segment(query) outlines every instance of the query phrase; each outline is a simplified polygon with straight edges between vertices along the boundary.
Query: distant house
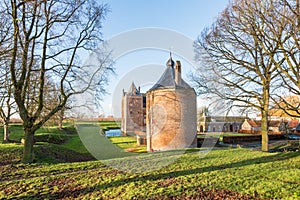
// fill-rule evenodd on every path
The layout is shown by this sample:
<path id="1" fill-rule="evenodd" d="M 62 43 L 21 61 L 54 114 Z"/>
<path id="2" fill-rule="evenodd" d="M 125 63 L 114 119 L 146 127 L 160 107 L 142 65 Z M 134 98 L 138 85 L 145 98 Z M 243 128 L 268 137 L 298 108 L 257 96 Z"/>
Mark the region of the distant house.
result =
<path id="1" fill-rule="evenodd" d="M 243 122 L 246 117 L 238 116 L 206 116 L 204 113 L 202 117 L 201 115 L 198 120 L 198 131 L 199 133 L 208 132 L 238 132 L 241 128 L 241 126 Z"/>
<path id="2" fill-rule="evenodd" d="M 261 126 L 262 125 L 258 122 L 260 121 L 249 119 L 245 119 L 245 120 L 242 125 L 241 128 L 241 130 L 252 131 L 260 131 L 261 129 L 260 125 Z"/>
<path id="3" fill-rule="evenodd" d="M 269 132 L 273 132 L 280 133 L 278 132 L 285 133 L 288 131 L 289 127 L 292 127 L 294 124 L 294 122 L 291 122 L 290 126 L 288 121 L 276 120 L 269 120 L 268 123 L 268 130 Z M 241 130 L 254 132 L 258 131 L 261 131 L 261 120 L 246 119 L 242 125 Z"/>
<path id="4" fill-rule="evenodd" d="M 276 120 L 278 121 L 269 121 L 268 124 L 269 127 L 268 128 L 269 130 L 267 131 L 272 132 L 286 132 L 286 127 L 288 122 L 284 121 L 280 121 Z"/>
<path id="5" fill-rule="evenodd" d="M 287 133 L 291 133 L 296 131 L 297 127 L 299 124 L 299 120 L 297 120 L 293 119 L 295 120 L 290 120 L 287 125 Z M 299 126 L 299 130 L 300 132 L 300 128 Z"/>

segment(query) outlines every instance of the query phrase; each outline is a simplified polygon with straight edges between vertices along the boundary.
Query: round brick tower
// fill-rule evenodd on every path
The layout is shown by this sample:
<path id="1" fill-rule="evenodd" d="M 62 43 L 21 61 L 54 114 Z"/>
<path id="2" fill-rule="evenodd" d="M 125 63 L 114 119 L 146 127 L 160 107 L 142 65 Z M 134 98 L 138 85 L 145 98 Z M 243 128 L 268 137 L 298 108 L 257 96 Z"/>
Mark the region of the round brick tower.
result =
<path id="1" fill-rule="evenodd" d="M 194 89 L 189 86 L 181 77 L 181 66 L 180 61 L 176 61 L 176 66 L 170 55 L 170 58 L 167 62 L 167 67 L 163 74 L 156 84 L 146 93 L 146 113 L 147 135 L 147 151 L 159 151 L 191 147 L 197 147 L 196 130 L 196 95 Z"/>

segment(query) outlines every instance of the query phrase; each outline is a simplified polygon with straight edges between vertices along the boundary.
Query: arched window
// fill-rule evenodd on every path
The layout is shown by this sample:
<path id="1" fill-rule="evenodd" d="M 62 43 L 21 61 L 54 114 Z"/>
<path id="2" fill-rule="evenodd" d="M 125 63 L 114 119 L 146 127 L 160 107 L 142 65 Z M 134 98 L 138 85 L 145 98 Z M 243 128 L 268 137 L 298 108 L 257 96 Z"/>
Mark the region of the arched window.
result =
<path id="1" fill-rule="evenodd" d="M 200 132 L 204 132 L 203 125 L 201 125 L 200 128 Z"/>

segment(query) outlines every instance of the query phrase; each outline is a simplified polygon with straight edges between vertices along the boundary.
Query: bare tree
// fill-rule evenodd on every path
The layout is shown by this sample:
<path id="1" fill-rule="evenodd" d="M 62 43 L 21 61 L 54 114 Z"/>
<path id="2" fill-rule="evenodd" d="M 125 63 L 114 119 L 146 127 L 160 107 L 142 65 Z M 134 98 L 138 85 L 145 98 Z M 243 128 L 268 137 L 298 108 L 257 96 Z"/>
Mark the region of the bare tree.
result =
<path id="1" fill-rule="evenodd" d="M 0 86 L 1 84 L 0 91 L 0 118 L 2 122 L 4 131 L 4 142 L 8 142 L 10 141 L 9 136 L 9 125 L 11 117 L 12 116 L 17 113 L 17 111 L 15 103 L 13 96 L 11 80 L 10 81 L 9 72 L 6 63 L 2 62 L 2 66 L 0 74 L 1 74 L 0 79 Z"/>
<path id="2" fill-rule="evenodd" d="M 49 77 L 45 77 L 44 94 L 44 107 L 40 115 L 38 120 L 42 119 L 43 118 L 55 107 L 59 104 L 59 92 L 55 85 L 54 81 Z M 26 94 L 25 101 L 26 107 L 30 113 L 35 112 L 35 111 L 38 106 L 37 104 L 38 102 L 39 94 L 38 96 L 39 86 L 39 72 L 32 72 L 30 79 L 30 83 L 31 83 L 28 87 L 28 91 Z M 48 122 L 55 118 L 57 118 L 56 117 L 60 111 L 59 111 L 51 117 L 48 121 Z M 60 109 L 63 110 L 64 108 Z"/>
<path id="3" fill-rule="evenodd" d="M 274 10 L 274 15 L 272 19 L 271 17 L 272 24 L 269 25 L 271 30 L 273 33 L 269 40 L 272 40 L 278 42 L 279 49 L 277 53 L 277 57 L 273 58 L 278 67 L 282 80 L 281 86 L 283 87 L 282 92 L 275 95 L 273 99 L 277 107 L 281 109 L 288 115 L 294 117 L 300 117 L 300 100 L 299 102 L 300 95 L 300 5 L 299 0 L 277 0 L 277 5 Z"/>
<path id="4" fill-rule="evenodd" d="M 67 101 L 71 96 L 85 92 L 93 86 L 97 74 L 104 74 L 111 69 L 109 56 L 100 55 L 102 59 L 96 68 L 93 68 L 82 61 L 79 55 L 86 52 L 91 52 L 102 42 L 101 37 L 102 21 L 107 10 L 107 5 L 101 5 L 93 0 L 82 0 L 70 1 L 50 0 L 46 1 L 42 0 L 33 1 L 17 0 L 5 0 L 1 5 L 6 8 L 6 14 L 10 16 L 9 22 L 12 26 L 13 39 L 11 40 L 12 48 L 10 59 L 10 71 L 14 94 L 14 98 L 18 107 L 20 115 L 23 121 L 24 137 L 24 151 L 22 161 L 26 163 L 32 162 L 34 158 L 33 148 L 35 131 L 37 130 L 56 113 L 64 108 Z M 46 99 L 45 95 L 46 77 L 50 77 L 54 82 L 58 92 L 57 103 L 46 113 Z M 36 97 L 34 106 L 28 103 L 27 94 L 31 87 L 35 87 L 35 93 Z M 32 78 L 37 74 L 36 81 Z M 19 63 L 17 58 L 22 58 Z M 38 81 L 37 86 L 32 86 Z"/>
<path id="5" fill-rule="evenodd" d="M 7 22 L 9 18 L 5 11 L 7 11 L 2 7 L 0 7 L 0 118 L 3 124 L 4 132 L 4 142 L 9 142 L 9 124 L 10 118 L 17 110 L 13 108 L 14 102 L 12 95 L 12 87 L 9 72 L 9 56 L 11 49 L 11 43 L 10 43 L 12 36 L 11 32 L 12 24 Z"/>
<path id="6" fill-rule="evenodd" d="M 57 126 L 61 131 L 63 127 L 63 122 L 66 118 L 66 112 L 71 109 L 72 109 L 71 103 L 71 99 L 68 99 L 68 100 L 63 108 L 51 117 L 46 124 L 47 125 L 53 125 Z M 48 85 L 47 83 L 47 89 L 48 91 L 46 93 L 47 96 L 45 104 L 45 110 L 44 114 L 47 114 L 51 109 L 57 105 L 57 100 L 59 97 L 59 92 L 53 84 L 49 83 Z M 43 113 L 42 116 L 43 118 Z"/>
<path id="7" fill-rule="evenodd" d="M 270 21 L 273 17 L 274 4 L 272 0 L 261 1 L 257 0 L 235 0 L 223 11 L 211 28 L 204 30 L 201 35 L 195 43 L 195 47 L 197 55 L 197 59 L 202 62 L 198 75 L 194 77 L 201 93 L 209 93 L 226 100 L 232 106 L 236 106 L 247 109 L 248 107 L 256 108 L 261 114 L 262 151 L 269 151 L 268 138 L 268 115 L 270 107 L 270 96 L 275 88 L 272 84 L 276 82 L 279 76 L 277 69 L 277 65 L 274 61 L 277 52 L 279 48 L 278 41 L 274 41 L 269 39 L 274 33 L 270 30 Z"/>

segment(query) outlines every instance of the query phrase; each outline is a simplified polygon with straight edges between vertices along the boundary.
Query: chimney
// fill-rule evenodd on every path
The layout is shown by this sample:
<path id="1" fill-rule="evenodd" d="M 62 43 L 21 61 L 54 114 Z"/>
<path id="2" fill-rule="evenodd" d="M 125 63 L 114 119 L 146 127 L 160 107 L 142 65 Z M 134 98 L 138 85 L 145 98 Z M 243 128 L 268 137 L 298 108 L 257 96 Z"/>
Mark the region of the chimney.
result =
<path id="1" fill-rule="evenodd" d="M 181 77 L 181 65 L 180 61 L 176 61 L 175 72 L 175 83 L 178 85 L 180 85 Z"/>

